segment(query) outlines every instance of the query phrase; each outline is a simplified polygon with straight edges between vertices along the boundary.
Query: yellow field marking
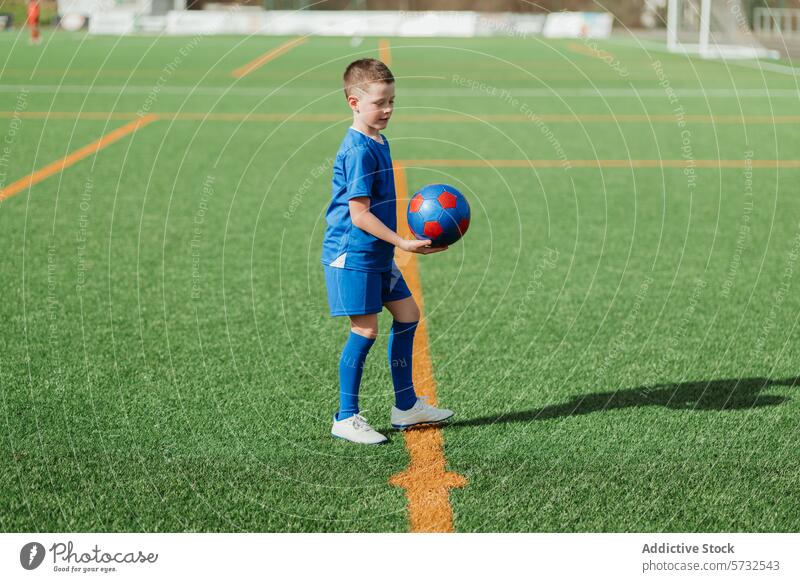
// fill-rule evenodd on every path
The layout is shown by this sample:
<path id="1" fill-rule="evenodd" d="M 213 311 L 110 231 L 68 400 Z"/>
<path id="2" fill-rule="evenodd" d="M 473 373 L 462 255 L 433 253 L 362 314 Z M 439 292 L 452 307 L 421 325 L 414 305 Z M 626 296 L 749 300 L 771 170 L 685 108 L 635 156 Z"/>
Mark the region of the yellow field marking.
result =
<path id="1" fill-rule="evenodd" d="M 232 77 L 241 78 L 255 70 L 272 61 L 307 41 L 307 37 L 297 37 L 278 46 L 248 63 L 236 69 L 232 73 Z"/>
<path id="2" fill-rule="evenodd" d="M 136 112 L 75 112 L 49 111 L 23 111 L 19 112 L 9 111 L 0 111 L 0 118 L 42 119 L 64 119 L 73 120 L 77 119 L 98 120 L 131 120 L 141 118 Z"/>
<path id="3" fill-rule="evenodd" d="M 645 123 L 649 122 L 658 123 L 676 123 L 675 115 L 609 114 L 585 114 L 581 115 L 561 114 L 538 114 L 534 113 L 530 115 L 514 114 L 440 114 L 420 115 L 400 113 L 395 121 L 438 122 L 531 122 L 539 120 L 551 123 Z M 681 118 L 688 122 L 726 124 L 758 124 L 791 123 L 800 122 L 800 116 L 796 115 L 777 116 L 773 117 L 765 115 L 742 116 L 730 115 L 713 116 L 703 115 L 686 115 Z"/>
<path id="4" fill-rule="evenodd" d="M 683 168 L 691 167 L 708 168 L 800 168 L 800 160 L 686 160 L 682 159 L 662 160 L 628 160 L 624 159 L 614 160 L 533 160 L 505 159 L 493 160 L 465 159 L 420 159 L 416 160 L 403 160 L 398 163 L 406 167 L 483 167 L 510 168 L 555 168 L 559 167 L 588 168 Z"/>
<path id="5" fill-rule="evenodd" d="M 329 122 L 352 121 L 352 113 L 349 117 L 341 114 L 297 114 L 275 113 L 254 113 L 250 114 L 232 113 L 194 113 L 186 112 L 177 114 L 165 114 L 168 115 L 173 115 L 175 120 L 201 120 L 218 121 L 271 122 Z"/>
<path id="6" fill-rule="evenodd" d="M 388 66 L 391 66 L 392 62 L 392 58 L 390 45 L 390 41 L 387 39 L 381 39 L 379 42 L 379 57 L 382 62 Z"/>
<path id="7" fill-rule="evenodd" d="M 276 113 L 214 113 L 192 112 L 160 112 L 156 115 L 161 119 L 170 120 L 197 121 L 201 120 L 216 121 L 260 121 L 279 122 L 283 121 L 328 122 L 349 120 L 353 118 L 340 114 L 298 114 Z M 47 119 L 83 119 L 87 120 L 128 119 L 140 118 L 137 112 L 108 112 L 86 111 L 81 112 L 35 111 L 16 112 L 12 111 L 0 111 L 0 118 Z"/>
<path id="8" fill-rule="evenodd" d="M 159 112 L 158 116 L 163 119 L 188 121 L 277 122 L 350 122 L 351 118 L 339 113 L 309 113 L 303 114 L 281 113 L 247 113 Z M 551 123 L 675 123 L 675 115 L 606 114 L 586 115 L 552 114 L 536 114 L 535 119 Z M 530 116 L 517 114 L 411 114 L 399 113 L 394 122 L 458 123 L 479 122 L 509 122 L 514 123 L 535 121 Z M 98 112 L 28 111 L 22 112 L 0 111 L 0 118 L 51 119 L 85 119 L 89 120 L 126 119 L 135 119 L 140 116 L 135 112 Z M 785 115 L 779 116 L 755 115 L 748 116 L 726 115 L 715 116 L 701 115 L 687 115 L 682 118 L 689 122 L 723 124 L 763 124 L 800 123 L 800 115 Z"/>
<path id="9" fill-rule="evenodd" d="M 567 45 L 568 49 L 573 52 L 605 60 L 614 58 L 610 52 L 598 48 L 594 48 L 573 42 Z"/>
<path id="10" fill-rule="evenodd" d="M 18 193 L 27 189 L 53 175 L 58 173 L 80 161 L 158 119 L 158 115 L 148 114 L 140 118 L 112 131 L 93 142 L 71 153 L 62 159 L 55 161 L 23 178 L 12 183 L 0 191 L 0 202 Z"/>
<path id="11" fill-rule="evenodd" d="M 463 476 L 446 470 L 443 439 L 440 427 L 430 426 L 404 431 L 403 435 L 410 457 L 410 463 L 406 470 L 390 477 L 389 484 L 406 489 L 410 528 L 411 532 L 454 532 L 452 510 L 449 498 L 449 489 L 466 485 L 467 481 Z M 396 261 L 423 314 L 416 330 L 412 370 L 415 389 L 418 395 L 427 396 L 430 403 L 436 405 L 436 385 L 429 350 L 427 327 L 424 315 L 424 302 L 416 254 L 397 250 Z M 398 233 L 405 238 L 413 238 L 405 221 L 405 210 L 407 203 L 407 184 L 404 166 L 395 163 L 394 171 L 397 194 Z"/>

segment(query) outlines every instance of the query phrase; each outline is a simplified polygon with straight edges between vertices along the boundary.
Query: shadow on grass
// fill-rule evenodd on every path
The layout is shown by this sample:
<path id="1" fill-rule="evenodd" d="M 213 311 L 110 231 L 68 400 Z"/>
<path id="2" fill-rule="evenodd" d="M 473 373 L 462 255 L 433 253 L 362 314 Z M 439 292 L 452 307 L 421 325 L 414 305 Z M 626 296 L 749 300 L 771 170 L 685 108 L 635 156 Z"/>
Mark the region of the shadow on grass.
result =
<path id="1" fill-rule="evenodd" d="M 778 379 L 756 378 L 736 378 L 708 381 L 696 381 L 673 384 L 660 384 L 610 392 L 602 392 L 575 397 L 566 403 L 500 415 L 461 420 L 448 423 L 449 427 L 459 427 L 553 419 L 616 409 L 651 406 L 662 406 L 670 409 L 693 410 L 738 410 L 778 405 L 786 401 L 786 397 L 761 394 L 762 390 L 774 386 L 795 386 L 800 384 L 800 377 Z"/>

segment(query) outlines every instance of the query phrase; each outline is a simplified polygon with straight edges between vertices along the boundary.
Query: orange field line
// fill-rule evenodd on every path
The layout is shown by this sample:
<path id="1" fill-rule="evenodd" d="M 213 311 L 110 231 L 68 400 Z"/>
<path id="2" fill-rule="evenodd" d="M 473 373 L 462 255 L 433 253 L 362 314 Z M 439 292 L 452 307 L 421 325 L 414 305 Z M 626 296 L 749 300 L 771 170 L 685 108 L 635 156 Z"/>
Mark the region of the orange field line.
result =
<path id="1" fill-rule="evenodd" d="M 555 168 L 559 167 L 588 168 L 684 168 L 692 167 L 707 168 L 800 168 L 800 160 L 688 160 L 682 159 L 660 160 L 629 160 L 623 159 L 613 160 L 569 160 L 537 159 L 531 160 L 509 159 L 486 160 L 472 159 L 414 159 L 397 162 L 407 167 L 475 167 L 518 168 Z"/>
<path id="2" fill-rule="evenodd" d="M 676 123 L 675 115 L 608 114 L 584 115 L 552 114 L 535 114 L 535 117 L 519 114 L 409 114 L 399 113 L 394 122 L 521 122 L 538 120 L 554 123 L 573 123 L 577 122 L 592 123 L 626 123 L 631 122 Z M 204 120 L 213 121 L 276 122 L 284 121 L 295 122 L 325 122 L 352 121 L 346 115 L 335 113 L 313 113 L 303 114 L 281 113 L 248 113 L 158 112 L 160 118 L 188 121 Z M 139 115 L 134 112 L 100 112 L 28 111 L 22 112 L 0 111 L 0 118 L 55 119 L 84 119 L 95 120 L 118 119 L 135 119 Z M 782 115 L 778 116 L 758 115 L 743 116 L 733 115 L 710 116 L 706 115 L 686 115 L 682 118 L 688 122 L 728 124 L 765 124 L 800 123 L 800 115 Z"/>
<path id="3" fill-rule="evenodd" d="M 410 463 L 406 470 L 392 476 L 388 481 L 392 485 L 406 489 L 410 528 L 412 532 L 454 532 L 452 510 L 449 498 L 450 488 L 466 486 L 467 481 L 463 476 L 446 470 L 443 439 L 440 427 L 429 426 L 404 431 L 403 435 L 410 457 Z M 395 260 L 418 303 L 422 315 L 416 330 L 412 369 L 414 386 L 418 395 L 427 396 L 430 403 L 436 405 L 436 387 L 430 355 L 426 321 L 424 315 L 424 303 L 416 254 L 397 250 Z M 405 210 L 408 190 L 404 166 L 395 163 L 394 171 L 397 194 L 398 233 L 405 238 L 413 238 L 405 221 Z"/>
<path id="4" fill-rule="evenodd" d="M 257 69 L 288 52 L 294 48 L 307 41 L 307 37 L 297 37 L 286 42 L 274 48 L 246 64 L 236 69 L 232 72 L 232 76 L 239 78 L 243 77 L 248 74 Z"/>
<path id="5" fill-rule="evenodd" d="M 392 58 L 390 45 L 390 41 L 387 39 L 381 39 L 379 42 L 379 59 L 388 66 L 391 66 L 392 62 Z"/>
<path id="6" fill-rule="evenodd" d="M 602 49 L 592 47 L 572 42 L 567 45 L 568 49 L 573 52 L 601 59 L 614 58 L 611 53 Z"/>
<path id="7" fill-rule="evenodd" d="M 12 183 L 0 191 L 0 202 L 18 193 L 27 189 L 53 175 L 58 173 L 91 155 L 158 119 L 155 114 L 146 114 L 140 118 L 112 131 L 93 142 L 71 153 L 62 159 L 55 161 L 23 178 Z"/>
<path id="8" fill-rule="evenodd" d="M 54 111 L 23 111 L 19 112 L 11 111 L 0 111 L 0 118 L 40 119 L 66 119 L 71 120 L 78 119 L 101 120 L 107 120 L 111 119 L 118 120 L 129 120 L 141 118 L 136 112 L 76 112 Z"/>

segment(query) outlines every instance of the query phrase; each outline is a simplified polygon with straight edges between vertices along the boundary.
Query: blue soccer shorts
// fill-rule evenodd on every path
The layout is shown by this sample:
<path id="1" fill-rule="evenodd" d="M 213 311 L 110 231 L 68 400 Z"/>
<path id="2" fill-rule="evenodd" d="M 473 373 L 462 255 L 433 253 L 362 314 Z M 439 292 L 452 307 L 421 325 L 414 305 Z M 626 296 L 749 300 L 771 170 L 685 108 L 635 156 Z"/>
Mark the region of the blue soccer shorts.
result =
<path id="1" fill-rule="evenodd" d="M 393 261 L 391 271 L 381 272 L 367 272 L 324 265 L 325 276 L 329 306 L 331 316 L 360 315 L 378 313 L 382 311 L 384 303 L 403 299 L 412 295 L 398 267 Z"/>

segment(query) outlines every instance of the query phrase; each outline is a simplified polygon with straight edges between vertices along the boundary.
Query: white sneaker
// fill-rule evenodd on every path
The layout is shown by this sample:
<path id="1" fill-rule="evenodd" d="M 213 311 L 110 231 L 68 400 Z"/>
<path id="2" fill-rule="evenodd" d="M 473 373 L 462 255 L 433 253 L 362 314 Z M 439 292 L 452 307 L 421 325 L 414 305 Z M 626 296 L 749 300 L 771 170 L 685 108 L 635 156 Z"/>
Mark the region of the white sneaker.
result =
<path id="1" fill-rule="evenodd" d="M 415 404 L 411 409 L 403 411 L 397 408 L 396 406 L 392 408 L 391 415 L 391 424 L 396 429 L 402 430 L 416 425 L 438 423 L 448 419 L 454 415 L 453 411 L 445 409 L 440 409 L 428 404 L 425 402 L 426 396 L 419 396 Z"/>
<path id="2" fill-rule="evenodd" d="M 336 420 L 336 415 L 334 415 L 334 422 L 331 430 L 331 434 L 336 437 L 353 442 L 363 444 L 381 444 L 389 441 L 386 437 L 372 428 L 361 414 L 355 414 L 343 420 Z"/>

